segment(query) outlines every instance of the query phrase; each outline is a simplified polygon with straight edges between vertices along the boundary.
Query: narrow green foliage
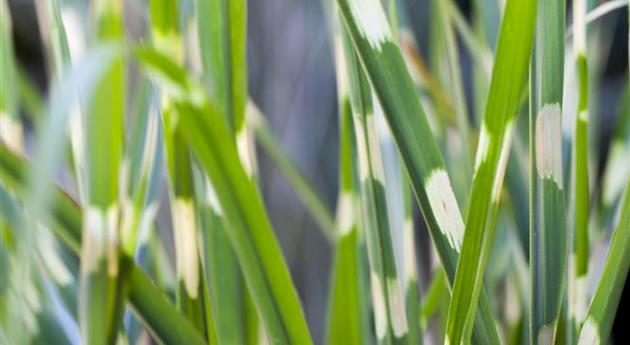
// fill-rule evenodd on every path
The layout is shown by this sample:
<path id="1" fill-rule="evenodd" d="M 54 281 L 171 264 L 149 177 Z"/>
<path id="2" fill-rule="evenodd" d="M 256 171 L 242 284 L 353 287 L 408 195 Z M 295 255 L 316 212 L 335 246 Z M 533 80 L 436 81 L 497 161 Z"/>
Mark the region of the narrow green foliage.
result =
<path id="1" fill-rule="evenodd" d="M 508 0 L 506 4 L 498 40 L 497 51 L 488 98 L 482 123 L 470 198 L 463 243 L 454 285 L 447 324 L 447 343 L 458 344 L 468 342 L 483 280 L 483 275 L 494 237 L 494 222 L 499 204 L 502 184 L 509 153 L 514 121 L 522 90 L 525 84 L 533 40 L 536 15 L 536 1 L 522 0 Z"/>
<path id="2" fill-rule="evenodd" d="M 46 41 L 47 52 L 52 61 L 51 67 L 52 73 L 56 80 L 62 76 L 64 72 L 68 70 L 72 63 L 65 27 L 61 17 L 61 12 L 60 5 L 58 0 L 53 0 L 37 3 L 38 14 L 41 23 L 49 23 L 50 30 Z M 80 197 L 83 202 L 87 200 L 86 179 L 85 152 L 82 151 L 85 146 L 85 133 L 84 118 L 82 112 L 77 108 L 73 108 L 69 126 L 70 137 L 75 176 Z"/>
<path id="3" fill-rule="evenodd" d="M 180 344 L 181 339 L 187 339 L 191 344 L 200 345 L 205 343 L 201 336 L 184 317 L 171 306 L 166 297 L 150 280 L 141 269 L 132 264 L 129 270 L 129 291 L 127 298 L 130 306 L 156 338 L 166 345 Z M 74 256 L 79 257 L 81 243 L 83 216 L 80 206 L 69 195 L 59 188 L 52 190 L 51 210 L 48 222 L 55 236 Z M 28 183 L 27 173 L 33 166 L 22 157 L 14 152 L 3 143 L 0 147 L 0 182 L 4 185 L 21 194 L 27 189 Z"/>
<path id="4" fill-rule="evenodd" d="M 227 224 L 228 233 L 253 300 L 260 315 L 269 339 L 273 343 L 308 344 L 312 342 L 292 281 L 255 184 L 248 176 L 238 157 L 236 146 L 226 120 L 207 99 L 201 86 L 193 82 L 184 71 L 163 55 L 150 50 L 140 50 L 137 56 L 144 67 L 155 74 L 156 78 L 165 86 L 177 91 L 178 95 L 188 95 L 184 98 L 178 98 L 174 104 L 180 115 L 177 130 L 181 130 L 215 189 L 216 195 Z"/>
<path id="5" fill-rule="evenodd" d="M 460 153 L 456 155 L 457 162 L 456 169 L 462 171 L 463 179 L 466 181 L 460 189 L 465 190 L 469 189 L 469 182 L 472 177 L 472 151 L 470 148 L 470 126 L 468 112 L 463 88 L 463 84 L 459 61 L 459 54 L 457 49 L 453 27 L 449 14 L 449 4 L 450 0 L 446 1 L 440 0 L 433 0 L 432 5 L 436 11 L 436 18 L 441 30 L 442 35 L 440 43 L 446 64 L 445 73 L 445 81 L 446 89 L 451 91 L 453 97 L 459 135 L 459 139 L 463 142 L 463 148 Z M 468 196 L 464 193 L 463 197 Z"/>
<path id="6" fill-rule="evenodd" d="M 384 14 L 377 1 L 338 0 L 339 9 L 357 55 L 382 106 L 388 123 L 404 163 L 413 189 L 450 282 L 454 278 L 457 259 L 464 227 L 456 200 L 442 158 L 414 89 L 413 83 L 404 63 L 400 50 L 394 41 Z M 484 294 L 481 299 L 479 317 L 475 331 L 476 342 L 486 344 L 497 344 L 499 341 L 487 299 Z M 365 11 L 375 16 L 365 16 Z M 422 142 L 416 138 L 423 138 Z"/>
<path id="7" fill-rule="evenodd" d="M 91 148 L 90 154 L 83 152 L 87 174 L 85 215 L 82 230 L 79 305 L 79 322 L 83 344 L 111 344 L 115 342 L 118 334 L 118 324 L 121 320 L 124 306 L 125 277 L 129 260 L 120 256 L 118 225 L 121 211 L 118 204 L 124 138 L 125 90 L 125 73 L 123 60 L 120 55 L 109 66 L 99 82 L 89 103 L 85 124 L 85 146 Z M 123 38 L 122 0 L 102 0 L 92 3 L 95 24 L 93 33 L 97 43 L 119 43 Z"/>
<path id="8" fill-rule="evenodd" d="M 340 143 L 339 166 L 339 176 L 340 189 L 337 202 L 336 233 L 334 261 L 331 276 L 331 284 L 327 318 L 326 344 L 340 344 L 356 345 L 364 343 L 363 321 L 366 317 L 366 309 L 364 305 L 360 269 L 362 268 L 359 247 L 357 194 L 355 190 L 355 178 L 357 171 L 355 162 L 356 150 L 353 133 L 352 110 L 349 97 L 347 68 L 344 53 L 342 33 L 338 31 L 334 37 L 335 45 L 336 71 L 339 102 L 339 131 Z"/>
<path id="9" fill-rule="evenodd" d="M 594 7 L 591 0 L 573 0 L 569 17 L 564 0 L 473 0 L 464 11 L 455 0 L 430 0 L 430 6 L 411 6 L 402 0 L 339 0 L 324 2 L 324 41 L 303 31 L 322 18 L 321 10 L 306 3 L 288 7 L 278 17 L 274 6 L 251 6 L 247 0 L 91 0 L 35 0 L 32 14 L 11 0 L 0 0 L 0 343 L 115 345 L 152 343 L 206 345 L 312 345 L 315 341 L 335 345 L 416 345 L 426 343 L 497 345 L 607 345 L 630 267 L 630 76 L 617 105 L 613 133 L 609 141 L 589 116 L 605 99 L 595 89 L 617 71 L 602 67 L 616 59 L 607 30 L 620 27 L 606 15 L 629 4 L 627 0 L 608 0 Z M 296 166 L 253 99 L 283 122 L 299 120 L 279 105 L 315 106 L 312 111 L 330 111 L 330 62 L 320 57 L 329 51 L 334 53 L 339 121 L 324 134 L 325 152 L 311 163 L 326 183 L 338 132 L 339 180 L 322 188 L 340 188 L 333 209 Z M 327 241 L 305 241 L 293 222 L 307 220 L 274 213 L 278 235 L 266 210 L 287 193 L 269 184 L 270 168 L 281 173 Z M 273 40 L 291 50 L 278 55 L 265 37 L 270 28 Z M 311 282 L 328 274 L 328 292 Z M 283 247 L 300 254 L 291 263 L 284 260 Z M 256 149 L 263 151 L 262 169 L 259 175 Z M 429 272 L 432 279 L 424 290 L 420 282 Z M 327 124 L 325 116 L 303 122 Z M 303 273 L 304 264 L 317 270 Z"/>
<path id="10" fill-rule="evenodd" d="M 197 11 L 197 25 L 200 37 L 201 60 L 204 73 L 204 78 L 210 85 L 213 98 L 216 99 L 219 110 L 226 115 L 231 126 L 236 133 L 240 132 L 244 126 L 247 95 L 246 38 L 247 2 L 242 0 L 233 1 L 217 0 L 196 0 Z"/>
<path id="11" fill-rule="evenodd" d="M 588 66 L 586 50 L 586 0 L 576 0 L 573 5 L 574 30 L 573 43 L 574 55 L 578 85 L 578 106 L 576 116 L 573 151 L 574 176 L 573 183 L 573 188 L 575 195 L 574 224 L 574 241 L 571 259 L 572 269 L 571 276 L 572 280 L 570 289 L 572 297 L 569 307 L 569 316 L 572 320 L 574 329 L 578 329 L 586 311 L 586 289 L 588 269 L 589 249 L 589 216 L 590 208 L 589 204 L 588 143 L 588 106 Z"/>
<path id="12" fill-rule="evenodd" d="M 530 236 L 531 279 L 530 292 L 530 324 L 531 344 L 553 344 L 554 340 L 565 287 L 565 272 L 568 234 L 565 217 L 562 163 L 562 102 L 564 59 L 564 29 L 565 5 L 564 1 L 546 1 L 539 6 L 534 57 L 531 64 L 530 123 L 530 158 L 532 169 L 531 181 L 532 205 L 530 212 L 531 231 Z"/>
<path id="13" fill-rule="evenodd" d="M 23 131 L 18 112 L 18 100 L 16 88 L 8 85 L 15 85 L 17 80 L 13 46 L 12 31 L 12 23 L 8 7 L 7 0 L 1 0 L 0 5 L 0 44 L 0 74 L 2 77 L 2 86 L 0 89 L 0 138 L 15 149 L 19 150 L 23 149 Z"/>
<path id="14" fill-rule="evenodd" d="M 405 175 L 401 174 L 402 194 L 404 207 L 403 237 L 404 236 L 403 250 L 405 270 L 404 278 L 405 282 L 405 301 L 407 318 L 409 326 L 408 344 L 423 344 L 423 330 L 420 324 L 419 312 L 421 303 L 416 258 L 415 228 L 413 217 L 413 198 L 410 186 Z M 403 172 L 404 167 L 400 164 L 401 173 Z"/>
<path id="15" fill-rule="evenodd" d="M 177 119 L 179 115 L 175 108 L 173 99 L 176 95 L 167 88 L 162 88 L 161 93 L 161 105 L 164 128 L 164 139 L 167 162 L 167 169 L 169 174 L 171 206 L 178 281 L 178 306 L 197 326 L 199 330 L 204 330 L 203 305 L 201 293 L 200 277 L 201 271 L 198 245 L 197 212 L 193 203 L 194 189 L 191 157 L 181 133 L 177 129 Z M 179 8 L 180 4 L 178 0 L 152 0 L 150 4 L 152 36 L 154 45 L 157 50 L 168 56 L 178 65 L 183 64 L 183 44 L 180 31 L 179 16 Z"/>
<path id="16" fill-rule="evenodd" d="M 623 191 L 623 187 L 628 179 L 628 175 L 624 173 L 630 169 L 630 161 L 625 157 L 630 157 L 630 142 L 626 139 L 630 137 L 630 87 L 630 83 L 626 85 L 625 93 L 617 112 L 617 118 L 615 122 L 613 135 L 610 145 L 610 151 L 604 171 L 603 180 L 603 189 L 601 195 L 602 201 L 602 208 L 601 212 L 603 220 L 607 222 L 614 210 L 614 206 L 620 198 Z"/>
<path id="17" fill-rule="evenodd" d="M 361 196 L 363 216 L 370 268 L 370 279 L 374 312 L 376 335 L 380 344 L 405 344 L 409 327 L 407 323 L 403 289 L 400 284 L 393 250 L 392 237 L 390 230 L 385 191 L 385 178 L 379 140 L 376 130 L 376 121 L 372 103 L 372 95 L 368 82 L 355 54 L 346 38 L 344 53 L 348 74 L 350 95 L 358 154 Z"/>
<path id="18" fill-rule="evenodd" d="M 359 283 L 360 279 L 359 270 L 358 234 L 355 208 L 356 204 L 352 185 L 348 186 L 342 179 L 342 188 L 337 207 L 337 222 L 340 229 L 336 245 L 336 251 L 334 263 L 328 321 L 327 344 L 361 344 L 362 333 L 361 326 L 362 308 Z M 352 158 L 349 154 L 350 144 L 351 117 L 348 99 L 342 113 L 342 124 L 340 128 L 344 129 L 342 148 L 342 176 L 347 176 L 348 168 L 352 167 Z"/>
<path id="19" fill-rule="evenodd" d="M 261 149 L 271 160 L 280 173 L 284 175 L 308 211 L 315 221 L 326 238 L 332 242 L 336 238 L 335 229 L 335 223 L 334 218 L 329 208 L 317 193 L 314 188 L 282 149 L 281 144 L 273 135 L 265 119 L 258 109 L 250 102 L 248 113 L 248 124 L 251 125 L 255 138 Z"/>
<path id="20" fill-rule="evenodd" d="M 620 205 L 616 228 L 615 228 L 599 283 L 581 328 L 578 345 L 593 345 L 606 344 L 613 324 L 623 289 L 630 267 L 630 226 L 630 185 L 627 185 Z"/>
<path id="21" fill-rule="evenodd" d="M 201 54 L 202 76 L 209 84 L 210 94 L 233 131 L 241 161 L 251 178 L 255 178 L 255 152 L 253 148 L 253 139 L 249 132 L 245 119 L 245 111 L 247 99 L 246 33 L 247 5 L 246 1 L 198 0 L 196 4 L 197 12 L 196 18 Z M 225 231 L 229 231 L 218 209 L 214 205 L 206 203 L 203 207 L 213 220 L 205 229 L 211 233 L 205 234 L 208 238 L 205 264 L 206 270 L 214 274 L 214 278 L 208 280 L 214 284 L 209 288 L 216 318 L 219 343 L 244 344 L 247 338 L 258 337 L 257 315 L 248 309 L 249 296 Z M 200 200 L 209 200 L 217 197 L 212 196 L 213 188 L 210 182 L 206 181 L 205 196 Z"/>

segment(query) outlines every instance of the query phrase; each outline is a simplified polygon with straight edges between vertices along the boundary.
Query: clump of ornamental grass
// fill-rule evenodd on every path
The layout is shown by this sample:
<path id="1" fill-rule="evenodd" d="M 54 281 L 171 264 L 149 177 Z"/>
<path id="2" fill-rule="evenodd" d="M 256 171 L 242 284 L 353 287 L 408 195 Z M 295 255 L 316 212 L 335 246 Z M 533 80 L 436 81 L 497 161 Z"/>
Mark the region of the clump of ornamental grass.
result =
<path id="1" fill-rule="evenodd" d="M 407 16 L 396 1 L 350 0 L 324 2 L 336 70 L 339 123 L 339 191 L 336 206 L 327 205 L 287 154 L 248 94 L 246 52 L 247 1 L 196 0 L 191 3 L 175 0 L 147 1 L 148 35 L 139 41 L 126 36 L 124 0 L 95 0 L 82 7 L 63 0 L 39 1 L 36 6 L 51 87 L 42 96 L 16 60 L 8 0 L 0 0 L 0 120 L 1 272 L 0 299 L 2 344 L 92 344 L 312 344 L 314 338 L 261 195 L 256 148 L 284 175 L 333 248 L 325 333 L 317 336 L 327 344 L 607 344 L 630 264 L 630 86 L 622 94 L 608 153 L 596 152 L 589 137 L 597 134 L 594 83 L 602 72 L 591 52 L 597 51 L 599 18 L 628 5 L 626 0 L 609 1 L 589 11 L 585 0 L 574 0 L 568 12 L 566 1 L 507 0 L 502 7 L 491 1 L 473 1 L 474 13 L 470 24 L 453 1 L 431 0 L 430 15 L 429 55 L 420 54 Z M 460 55 L 471 56 L 472 88 L 464 82 Z M 89 18 L 83 31 L 68 21 L 70 13 Z M 167 256 L 169 244 L 157 229 L 172 230 L 174 258 Z M 600 178 L 594 164 L 599 153 L 608 157 Z M 156 217 L 160 205 L 165 205 L 170 217 Z"/>

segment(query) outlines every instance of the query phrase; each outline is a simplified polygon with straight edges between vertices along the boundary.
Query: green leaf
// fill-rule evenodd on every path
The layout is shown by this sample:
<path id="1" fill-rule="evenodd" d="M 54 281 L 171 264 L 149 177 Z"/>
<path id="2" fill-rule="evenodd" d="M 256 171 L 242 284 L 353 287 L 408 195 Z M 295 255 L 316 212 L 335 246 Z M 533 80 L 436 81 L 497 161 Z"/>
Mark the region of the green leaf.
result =
<path id="1" fill-rule="evenodd" d="M 203 332 L 206 324 L 203 314 L 203 300 L 201 281 L 201 262 L 199 254 L 199 245 L 198 216 L 194 198 L 193 163 L 184 138 L 177 128 L 177 119 L 179 115 L 175 106 L 175 99 L 181 96 L 174 90 L 160 85 L 160 101 L 164 134 L 164 150 L 166 154 L 167 169 L 169 180 L 169 191 L 177 277 L 178 281 L 177 304 L 180 310 Z M 153 46 L 176 64 L 176 68 L 184 63 L 184 44 L 180 30 L 180 2 L 176 0 L 153 0 L 150 2 L 151 28 Z M 184 80 L 185 76 L 173 76 L 180 82 Z M 177 72 L 170 71 L 170 76 Z"/>
<path id="2" fill-rule="evenodd" d="M 0 134 L 1 139 L 16 149 L 23 150 L 23 130 L 18 111 L 18 95 L 16 87 L 9 87 L 9 85 L 16 85 L 17 80 L 15 59 L 14 55 L 12 31 L 12 23 L 8 6 L 6 0 L 0 0 L 0 19 L 2 23 L 0 26 L 0 75 L 2 75 L 2 87 L 0 90 L 0 121 L 1 125 Z"/>
<path id="3" fill-rule="evenodd" d="M 578 345 L 594 345 L 607 343 L 617 310 L 623 289 L 630 267 L 630 226 L 630 183 L 626 187 L 620 206 L 617 223 L 611 240 L 609 249 L 598 286 L 579 334 Z"/>
<path id="4" fill-rule="evenodd" d="M 248 176 L 240 161 L 232 134 L 224 117 L 207 99 L 202 88 L 191 80 L 182 84 L 175 80 L 168 80 L 163 72 L 177 71 L 178 67 L 156 52 L 144 49 L 138 52 L 139 62 L 148 70 L 162 76 L 160 80 L 172 88 L 181 87 L 178 94 L 184 95 L 187 90 L 191 98 L 176 99 L 175 105 L 178 113 L 178 128 L 182 133 L 212 183 L 222 212 L 227 222 L 228 235 L 238 259 L 249 290 L 266 329 L 269 340 L 273 343 L 283 343 L 308 344 L 312 342 L 292 281 L 255 184 Z M 187 76 L 184 70 L 179 70 L 178 75 Z"/>
<path id="5" fill-rule="evenodd" d="M 484 271 L 494 237 L 494 221 L 499 203 L 502 184 L 509 153 L 515 117 L 522 90 L 525 84 L 533 40 L 536 15 L 536 1 L 524 0 L 507 0 L 500 31 L 489 94 L 482 123 L 470 196 L 463 243 L 454 285 L 447 324 L 447 343 L 458 344 L 468 341 L 483 281 Z"/>
<path id="6" fill-rule="evenodd" d="M 376 119 L 373 108 L 371 90 L 365 75 L 361 68 L 359 62 L 346 36 L 344 54 L 348 73 L 349 87 L 359 164 L 360 190 L 364 231 L 366 238 L 370 268 L 370 280 L 374 310 L 375 326 L 377 339 L 380 344 L 402 344 L 406 342 L 409 329 L 405 304 L 404 290 L 400 283 L 393 250 L 392 237 L 390 230 L 385 189 L 385 177 L 379 139 L 376 129 Z"/>
<path id="7" fill-rule="evenodd" d="M 132 264 L 129 270 L 129 292 L 127 298 L 130 306 L 155 337 L 164 344 L 171 345 L 180 344 L 182 339 L 186 339 L 190 344 L 201 345 L 205 344 L 204 339 L 195 329 L 169 302 L 164 293 L 160 291 L 141 269 Z M 59 188 L 54 188 L 51 192 L 51 212 L 49 220 L 54 235 L 78 258 L 81 245 L 81 227 L 83 215 L 80 206 L 69 195 Z M 3 142 L 0 146 L 0 182 L 9 189 L 17 191 L 22 196 L 27 189 L 28 183 L 28 173 L 33 166 L 23 158 L 9 149 Z M 30 215 L 32 215 L 32 204 L 26 204 Z M 98 58 L 94 62 L 101 62 Z"/>
<path id="8" fill-rule="evenodd" d="M 464 227 L 456 200 L 440 152 L 430 129 L 424 112 L 419 102 L 413 83 L 404 63 L 400 50 L 393 40 L 389 27 L 382 9 L 377 1 L 338 0 L 339 9 L 357 54 L 372 86 L 382 106 L 388 123 L 408 173 L 413 189 L 450 282 L 454 278 L 457 259 Z M 479 317 L 475 331 L 475 342 L 482 344 L 498 344 L 499 340 L 487 298 L 483 295 L 481 299 Z"/>

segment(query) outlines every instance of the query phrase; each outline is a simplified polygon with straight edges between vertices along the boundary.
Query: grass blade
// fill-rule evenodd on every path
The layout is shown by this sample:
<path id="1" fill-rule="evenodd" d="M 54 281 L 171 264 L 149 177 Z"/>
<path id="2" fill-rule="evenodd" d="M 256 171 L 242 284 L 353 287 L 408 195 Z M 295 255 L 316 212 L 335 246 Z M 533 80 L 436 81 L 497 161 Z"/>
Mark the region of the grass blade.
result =
<path id="1" fill-rule="evenodd" d="M 172 223 L 176 258 L 176 269 L 178 280 L 178 306 L 200 330 L 204 330 L 203 304 L 201 292 L 200 276 L 201 270 L 200 264 L 197 222 L 198 218 L 194 203 L 194 187 L 191 157 L 181 133 L 177 129 L 176 120 L 179 115 L 174 105 L 174 96 L 172 91 L 162 87 L 160 100 L 164 127 L 164 139 L 170 190 Z M 178 65 L 183 64 L 183 45 L 179 20 L 179 8 L 180 4 L 178 0 L 152 0 L 150 4 L 151 24 L 153 43 L 157 50 L 167 55 Z"/>
<path id="2" fill-rule="evenodd" d="M 118 334 L 118 325 L 122 316 L 124 297 L 124 278 L 126 271 L 127 260 L 121 260 L 119 253 L 119 243 L 118 224 L 121 211 L 118 201 L 121 166 L 123 157 L 125 100 L 124 61 L 119 57 L 108 68 L 105 74 L 96 87 L 95 94 L 89 105 L 89 114 L 86 118 L 85 127 L 86 147 L 90 148 L 90 153 L 84 151 L 87 174 L 86 203 L 82 237 L 79 303 L 79 319 L 82 341 L 86 344 L 111 344 L 115 342 Z M 99 42 L 119 42 L 123 37 L 122 0 L 101 0 L 93 3 L 96 26 L 95 36 Z"/>
<path id="3" fill-rule="evenodd" d="M 447 324 L 447 344 L 458 344 L 468 341 L 479 294 L 481 290 L 486 263 L 494 237 L 493 220 L 496 216 L 505 169 L 509 154 L 515 116 L 526 79 L 531 52 L 536 14 L 536 1 L 522 0 L 508 0 L 501 25 L 489 94 L 481 127 L 480 141 L 478 146 L 470 198 L 463 243 L 454 285 Z"/>
<path id="4" fill-rule="evenodd" d="M 454 278 L 457 259 L 464 227 L 459 210 L 442 158 L 414 89 L 413 83 L 405 65 L 399 49 L 393 39 L 382 9 L 376 0 L 338 0 L 339 9 L 358 56 L 378 97 L 404 163 L 417 199 L 450 282 Z M 499 341 L 487 298 L 484 294 L 481 299 L 479 317 L 475 331 L 475 342 L 485 344 L 497 344 Z"/>
<path id="5" fill-rule="evenodd" d="M 623 289 L 630 266 L 630 226 L 630 188 L 627 184 L 620 206 L 617 224 L 613 234 L 601 277 L 596 290 L 595 295 L 590 305 L 580 332 L 578 344 L 583 345 L 607 344 Z"/>
<path id="6" fill-rule="evenodd" d="M 568 236 L 565 215 L 562 163 L 562 95 L 563 91 L 565 6 L 564 1 L 548 1 L 539 5 L 534 58 L 533 56 L 531 68 L 532 77 L 531 82 L 530 140 L 531 180 L 532 196 L 530 244 L 531 281 L 530 292 L 530 324 L 531 344 L 553 344 L 555 337 L 565 286 L 565 272 Z"/>
<path id="7" fill-rule="evenodd" d="M 132 264 L 129 270 L 129 292 L 127 298 L 130 305 L 154 336 L 163 343 L 169 345 L 180 344 L 182 339 L 186 339 L 190 344 L 199 345 L 205 344 L 204 339 L 186 319 L 171 306 L 166 297 L 149 279 L 138 267 Z M 81 246 L 83 214 L 80 206 L 66 193 L 56 187 L 52 192 L 50 220 L 45 222 L 52 224 L 51 228 L 56 238 L 78 258 Z M 27 189 L 28 173 L 32 167 L 29 162 L 2 143 L 0 147 L 0 182 L 6 187 L 21 193 Z M 29 215 L 31 210 L 29 204 Z"/>
<path id="8" fill-rule="evenodd" d="M 569 302 L 568 316 L 571 322 L 570 328 L 572 335 L 578 329 L 586 313 L 588 267 L 589 255 L 589 233 L 588 226 L 590 208 L 589 204 L 588 139 L 589 114 L 588 107 L 588 66 L 586 50 L 586 0 L 576 0 L 573 5 L 574 30 L 573 45 L 578 85 L 578 104 L 575 128 L 573 151 L 574 177 L 572 186 L 575 194 L 574 218 L 574 239 L 570 262 L 571 268 L 570 276 L 571 280 L 569 289 L 572 298 Z"/>
<path id="9" fill-rule="evenodd" d="M 372 103 L 371 89 L 358 61 L 346 38 L 344 53 L 349 79 L 349 86 L 358 155 L 361 193 L 365 231 L 370 267 L 370 278 L 374 311 L 376 335 L 380 344 L 402 344 L 406 342 L 409 326 L 407 322 L 403 290 L 400 284 L 393 249 L 385 191 L 385 179 L 379 140 L 376 130 L 376 121 Z"/>
<path id="10" fill-rule="evenodd" d="M 348 93 L 348 83 L 347 68 L 345 64 L 341 34 L 337 33 L 334 39 L 335 43 L 336 72 L 340 107 L 339 114 L 340 154 L 339 162 L 340 176 L 340 190 L 337 205 L 337 228 L 333 266 L 331 276 L 331 282 L 326 331 L 326 344 L 343 344 L 356 345 L 364 343 L 367 339 L 363 339 L 364 333 L 362 328 L 367 326 L 363 322 L 367 317 L 367 312 L 364 306 L 364 292 L 361 286 L 361 272 L 362 266 L 359 248 L 357 193 L 355 191 L 355 183 L 356 167 L 353 159 L 356 154 L 356 148 L 353 138 L 352 109 Z"/>
<path id="11" fill-rule="evenodd" d="M 202 77 L 208 83 L 211 96 L 215 100 L 220 112 L 224 114 L 235 136 L 240 159 L 251 178 L 255 178 L 256 166 L 255 153 L 252 136 L 245 117 L 245 109 L 247 98 L 247 68 L 245 59 L 246 39 L 247 5 L 246 1 L 198 0 L 196 4 L 197 12 L 196 17 L 202 66 Z M 221 343 L 239 344 L 259 337 L 257 316 L 249 307 L 251 300 L 225 231 L 229 231 L 219 210 L 213 208 L 213 204 L 206 204 L 207 212 L 214 214 L 212 226 L 207 228 L 210 232 L 208 245 L 213 247 L 206 252 L 206 269 L 216 276 L 210 289 L 212 302 L 215 306 L 218 337 Z M 207 193 L 214 193 L 211 189 L 203 189 Z M 212 198 L 204 196 L 204 201 Z M 222 284 L 218 280 L 231 283 Z M 210 182 L 206 181 L 207 186 L 211 186 Z"/>
<path id="12" fill-rule="evenodd" d="M 271 160 L 279 171 L 284 175 L 315 221 L 318 225 L 324 235 L 329 241 L 333 242 L 336 236 L 335 231 L 335 221 L 330 210 L 319 195 L 305 177 L 282 149 L 281 145 L 271 131 L 263 115 L 257 107 L 250 101 L 248 105 L 248 123 L 253 129 L 257 143 L 259 144 L 261 149 Z"/>
<path id="13" fill-rule="evenodd" d="M 12 32 L 12 22 L 10 16 L 10 12 L 6 0 L 0 0 L 0 18 L 2 22 L 0 25 L 0 73 L 2 77 L 3 86 L 0 91 L 0 138 L 16 150 L 23 150 L 23 130 L 18 111 L 18 97 L 16 88 L 7 85 L 16 85 L 17 77 L 15 74 L 16 68 L 14 54 Z"/>
<path id="14" fill-rule="evenodd" d="M 215 188 L 217 198 L 228 225 L 228 233 L 256 307 L 266 328 L 267 335 L 272 343 L 307 344 L 312 343 L 295 289 L 278 245 L 255 184 L 248 176 L 239 159 L 236 147 L 226 120 L 209 102 L 201 86 L 194 83 L 185 72 L 164 56 L 154 51 L 144 49 L 137 52 L 137 56 L 144 68 L 154 73 L 158 80 L 181 96 L 188 95 L 189 98 L 179 98 L 176 104 L 180 114 L 178 128 L 183 132 L 186 139 Z"/>

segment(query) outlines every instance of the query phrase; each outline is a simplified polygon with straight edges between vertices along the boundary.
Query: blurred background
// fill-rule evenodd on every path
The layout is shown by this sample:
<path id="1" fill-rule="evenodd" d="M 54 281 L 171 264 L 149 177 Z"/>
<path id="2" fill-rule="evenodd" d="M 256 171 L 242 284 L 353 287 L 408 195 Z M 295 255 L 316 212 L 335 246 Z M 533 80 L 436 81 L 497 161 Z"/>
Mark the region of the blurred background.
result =
<path id="1" fill-rule="evenodd" d="M 328 15 L 333 0 L 250 0 L 248 14 L 248 43 L 249 93 L 267 118 L 274 134 L 281 142 L 283 148 L 332 209 L 335 205 L 338 186 L 338 139 L 337 96 L 329 20 Z M 260 183 L 267 207 L 301 298 L 312 334 L 316 343 L 322 343 L 323 338 L 331 257 L 330 245 L 283 176 L 278 172 L 264 154 L 259 152 Z M 592 58 L 601 73 L 592 90 L 596 101 L 590 113 L 597 131 L 592 135 L 601 153 L 606 152 L 618 107 L 619 100 L 628 79 L 628 12 L 625 8 L 609 14 L 592 26 L 594 39 L 589 39 L 589 50 L 597 51 Z M 19 64 L 35 82 L 42 93 L 46 92 L 48 84 L 44 53 L 34 0 L 8 0 L 13 21 L 15 49 Z M 432 11 L 429 0 L 401 0 L 399 10 L 416 37 L 416 42 L 423 56 L 428 58 L 430 54 L 430 18 Z M 127 0 L 125 12 L 129 40 L 139 41 L 148 38 L 146 0 Z M 460 42 L 460 56 L 467 97 L 472 108 L 472 92 L 471 58 Z M 420 234 L 417 238 L 420 257 L 429 258 L 429 240 L 425 229 L 420 225 Z M 71 19 L 68 35 L 85 33 L 86 18 L 76 16 Z M 475 12 L 473 1 L 455 1 L 468 19 Z M 618 316 L 613 332 L 617 344 L 623 344 L 620 318 Z M 87 0 L 64 0 L 80 8 L 86 9 Z M 629 303 L 629 293 L 627 284 L 619 310 Z M 485 24 L 498 30 L 498 18 L 488 18 Z M 607 156 L 601 154 L 597 168 L 600 173 Z M 429 272 L 420 272 L 422 284 L 426 284 Z M 161 231 L 167 236 L 171 230 L 165 226 Z M 184 5 L 192 8 L 192 0 L 186 0 Z M 591 8 L 597 5 L 598 1 L 589 1 Z M 571 2 L 567 1 L 567 12 L 570 13 Z M 569 14 L 567 25 L 572 22 Z M 417 211 L 417 220 L 422 219 Z"/>

